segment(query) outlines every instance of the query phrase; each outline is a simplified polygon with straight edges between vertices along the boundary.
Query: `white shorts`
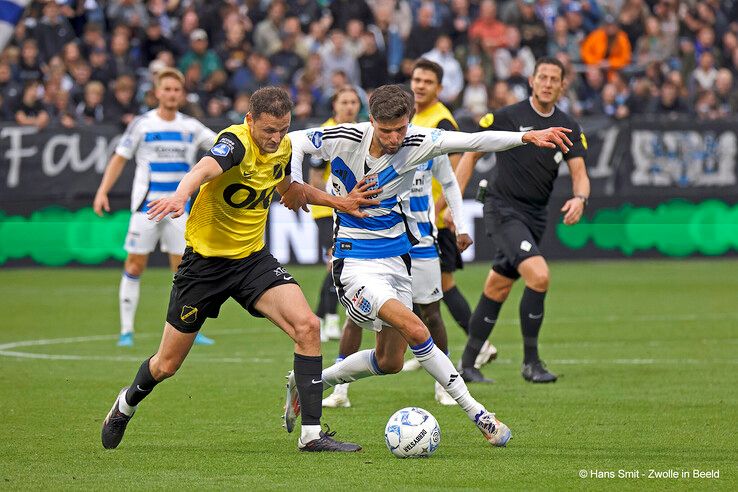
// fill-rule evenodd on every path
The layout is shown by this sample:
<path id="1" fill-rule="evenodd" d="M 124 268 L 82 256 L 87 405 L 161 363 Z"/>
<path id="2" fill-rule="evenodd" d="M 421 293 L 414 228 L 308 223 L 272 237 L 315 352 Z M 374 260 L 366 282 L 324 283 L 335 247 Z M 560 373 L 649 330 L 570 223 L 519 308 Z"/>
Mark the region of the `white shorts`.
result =
<path id="1" fill-rule="evenodd" d="M 129 223 L 129 227 L 125 243 L 125 250 L 131 254 L 149 254 L 155 250 L 157 242 L 161 242 L 160 248 L 162 252 L 177 255 L 183 255 L 186 245 L 184 236 L 188 213 L 176 218 L 167 217 L 159 222 L 149 220 L 145 212 L 133 212 Z"/>
<path id="2" fill-rule="evenodd" d="M 410 261 L 409 254 L 400 257 L 373 259 L 334 258 L 332 264 L 333 279 L 337 290 L 339 300 L 346 309 L 346 315 L 362 328 L 379 332 L 382 328 L 383 323 L 378 317 L 378 313 L 383 304 L 391 299 L 396 299 L 403 303 L 408 309 L 412 309 L 412 283 L 409 271 Z"/>
<path id="3" fill-rule="evenodd" d="M 443 296 L 441 288 L 441 279 L 440 258 L 419 259 L 412 259 L 412 267 L 411 271 L 412 281 L 412 297 L 413 303 L 424 305 L 439 301 Z"/>

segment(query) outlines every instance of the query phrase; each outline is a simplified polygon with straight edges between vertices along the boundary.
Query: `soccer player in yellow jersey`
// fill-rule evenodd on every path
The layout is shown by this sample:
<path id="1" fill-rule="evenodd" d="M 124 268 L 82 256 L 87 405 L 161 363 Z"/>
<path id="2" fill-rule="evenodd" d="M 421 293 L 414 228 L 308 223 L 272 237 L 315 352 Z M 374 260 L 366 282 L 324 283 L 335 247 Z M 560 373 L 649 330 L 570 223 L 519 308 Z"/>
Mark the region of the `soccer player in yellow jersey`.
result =
<path id="1" fill-rule="evenodd" d="M 327 266 L 327 273 L 320 292 L 316 313 L 321 321 L 321 341 L 341 338 L 340 319 L 337 313 L 338 298 L 330 271 L 333 243 L 333 209 L 329 207 L 317 206 L 312 206 L 310 211 L 318 229 L 319 245 L 322 257 Z M 359 95 L 354 87 L 347 85 L 338 89 L 330 100 L 333 110 L 333 116 L 324 122 L 322 126 L 334 126 L 345 123 L 355 123 L 361 106 Z M 324 192 L 331 173 L 330 163 L 321 159 L 310 159 L 311 168 L 309 174 L 310 184 L 320 190 Z"/>
<path id="2" fill-rule="evenodd" d="M 185 359 L 205 319 L 218 317 L 220 306 L 231 296 L 254 316 L 268 318 L 294 340 L 294 369 L 302 405 L 302 428 L 297 447 L 303 451 L 359 451 L 359 445 L 337 441 L 320 430 L 322 383 L 318 319 L 311 311 L 296 281 L 265 248 L 263 237 L 268 210 L 275 188 L 282 196 L 283 203 L 289 203 L 292 195 L 299 195 L 300 202 L 330 206 L 359 217 L 366 216 L 358 208 L 379 203 L 366 198 L 378 192 L 367 189 L 373 185 L 360 181 L 348 197 L 334 197 L 310 187 L 292 182 L 290 164 L 292 149 L 290 139 L 285 137 L 290 126 L 292 102 L 285 90 L 274 87 L 265 87 L 253 93 L 245 123 L 231 126 L 219 134 L 213 147 L 182 179 L 174 195 L 149 203 L 149 218 L 157 220 L 181 216 L 190 197 L 200 189 L 186 224 L 187 249 L 174 278 L 162 341 L 156 354 L 144 361 L 130 386 L 121 390 L 103 424 L 102 443 L 108 449 L 117 447 L 138 404 L 163 380 L 174 375 Z"/>

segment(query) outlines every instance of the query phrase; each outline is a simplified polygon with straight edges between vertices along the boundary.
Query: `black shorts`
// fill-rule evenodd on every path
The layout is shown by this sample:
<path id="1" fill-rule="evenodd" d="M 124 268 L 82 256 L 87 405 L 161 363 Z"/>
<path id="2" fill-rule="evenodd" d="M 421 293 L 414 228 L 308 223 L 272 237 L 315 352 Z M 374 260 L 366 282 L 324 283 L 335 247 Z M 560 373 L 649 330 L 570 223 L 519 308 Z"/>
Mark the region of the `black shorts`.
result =
<path id="1" fill-rule="evenodd" d="M 240 305 L 255 317 L 264 317 L 261 313 L 255 310 L 253 305 L 263 292 L 278 285 L 297 283 L 282 265 L 265 249 L 261 250 L 241 259 L 231 259 L 216 257 L 204 257 L 187 247 L 174 278 L 166 320 L 179 331 L 192 334 L 200 329 L 207 318 L 217 318 L 220 307 L 229 297 L 233 297 Z"/>
<path id="2" fill-rule="evenodd" d="M 464 267 L 460 252 L 457 246 L 455 233 L 445 227 L 438 230 L 437 242 L 439 247 L 441 270 L 443 272 L 453 272 Z"/>
<path id="3" fill-rule="evenodd" d="M 543 235 L 545 227 L 537 227 L 530 221 L 526 221 L 519 213 L 494 205 L 487 201 L 484 207 L 484 220 L 487 233 L 492 239 L 493 244 L 496 249 L 492 269 L 496 272 L 510 279 L 518 279 L 520 275 L 517 269 L 521 262 L 528 258 L 541 255 L 538 245 Z"/>
<path id="4" fill-rule="evenodd" d="M 334 242 L 333 221 L 333 217 L 323 217 L 314 220 L 318 228 L 318 233 L 319 249 L 321 254 L 321 258 L 326 262 L 328 261 L 329 255 L 332 255 L 332 250 Z"/>

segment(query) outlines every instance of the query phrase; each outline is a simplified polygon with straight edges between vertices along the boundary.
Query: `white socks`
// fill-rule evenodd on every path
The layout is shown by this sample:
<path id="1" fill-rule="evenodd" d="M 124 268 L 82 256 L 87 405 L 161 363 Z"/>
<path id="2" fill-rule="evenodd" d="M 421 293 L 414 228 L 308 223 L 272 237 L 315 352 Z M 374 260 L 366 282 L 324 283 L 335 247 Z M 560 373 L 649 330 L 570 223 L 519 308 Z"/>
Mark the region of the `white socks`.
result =
<path id="1" fill-rule="evenodd" d="M 420 363 L 423 368 L 434 377 L 437 381 L 461 407 L 467 414 L 473 422 L 478 413 L 485 410 L 483 405 L 478 402 L 471 396 L 465 383 L 457 371 L 448 357 L 438 348 L 435 345 L 431 337 L 425 343 L 410 347 L 414 355 Z"/>
<path id="2" fill-rule="evenodd" d="M 385 374 L 379 369 L 375 354 L 375 350 L 363 350 L 351 355 L 322 371 L 322 378 L 324 385 L 324 389 L 339 384 L 352 382 L 373 375 L 380 375 Z"/>
<path id="3" fill-rule="evenodd" d="M 119 290 L 120 319 L 121 325 L 121 334 L 130 333 L 134 331 L 134 320 L 140 293 L 140 282 L 139 277 L 131 275 L 124 271 L 121 280 Z"/>
<path id="4" fill-rule="evenodd" d="M 316 439 L 320 438 L 321 425 L 301 425 L 301 435 L 300 440 L 302 444 L 306 444 Z"/>

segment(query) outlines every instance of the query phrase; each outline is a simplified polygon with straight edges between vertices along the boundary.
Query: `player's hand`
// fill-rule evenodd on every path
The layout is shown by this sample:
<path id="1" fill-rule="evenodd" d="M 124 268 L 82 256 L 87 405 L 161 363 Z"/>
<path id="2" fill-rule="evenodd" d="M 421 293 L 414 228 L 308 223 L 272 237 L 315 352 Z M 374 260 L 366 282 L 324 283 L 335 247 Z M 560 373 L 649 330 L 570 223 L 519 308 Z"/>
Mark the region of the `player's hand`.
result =
<path id="1" fill-rule="evenodd" d="M 442 219 L 445 226 L 448 229 L 452 232 L 456 231 L 455 223 L 453 219 L 453 214 L 452 216 L 451 211 L 448 207 L 444 212 L 442 216 Z"/>
<path id="2" fill-rule="evenodd" d="M 96 214 L 101 217 L 103 216 L 103 210 L 106 212 L 110 212 L 109 200 L 107 194 L 99 192 L 95 196 L 93 203 L 93 209 Z"/>
<path id="3" fill-rule="evenodd" d="M 346 204 L 340 210 L 360 218 L 368 217 L 368 214 L 360 210 L 361 208 L 380 204 L 376 197 L 382 192 L 382 188 L 377 188 L 376 180 L 367 180 L 367 177 L 363 177 L 356 185 L 346 197 L 343 201 Z"/>
<path id="4" fill-rule="evenodd" d="M 522 139 L 524 143 L 531 143 L 539 147 L 550 148 L 554 149 L 558 147 L 566 154 L 573 145 L 573 144 L 566 134 L 571 133 L 571 129 L 560 127 L 554 127 L 541 130 L 535 130 L 529 131 L 524 134 Z"/>
<path id="5" fill-rule="evenodd" d="M 465 234 L 458 234 L 456 237 L 457 246 L 460 252 L 464 251 L 473 244 L 473 240 L 469 234 L 463 233 Z"/>
<path id="6" fill-rule="evenodd" d="M 565 213 L 563 220 L 564 224 L 569 225 L 573 225 L 579 222 L 583 213 L 584 209 L 584 204 L 583 200 L 577 197 L 575 197 L 568 200 L 564 205 L 561 210 L 562 213 Z"/>
<path id="7" fill-rule="evenodd" d="M 283 196 L 280 199 L 280 203 L 289 209 L 295 211 L 301 208 L 305 211 L 309 211 L 307 204 L 307 200 L 302 183 L 292 182 Z"/>
<path id="8" fill-rule="evenodd" d="M 149 209 L 147 213 L 148 219 L 159 222 L 167 216 L 169 215 L 173 218 L 176 218 L 184 214 L 187 198 L 183 198 L 176 195 L 158 199 L 149 203 Z"/>

